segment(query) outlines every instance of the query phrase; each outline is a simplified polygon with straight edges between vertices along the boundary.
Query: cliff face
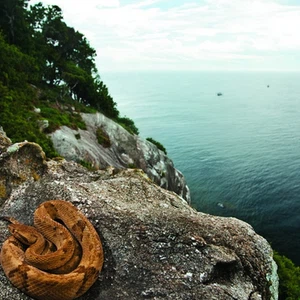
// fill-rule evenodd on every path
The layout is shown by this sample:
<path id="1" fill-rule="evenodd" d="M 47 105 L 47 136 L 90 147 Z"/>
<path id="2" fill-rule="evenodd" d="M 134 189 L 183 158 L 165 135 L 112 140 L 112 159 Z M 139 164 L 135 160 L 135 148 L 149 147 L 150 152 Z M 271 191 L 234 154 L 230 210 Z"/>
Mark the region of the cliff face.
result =
<path id="1" fill-rule="evenodd" d="M 76 131 L 64 126 L 54 132 L 50 135 L 57 152 L 68 160 L 88 162 L 95 168 L 105 168 L 109 166 L 124 169 L 132 166 L 141 169 L 156 183 L 160 186 L 168 190 L 173 191 L 185 199 L 190 203 L 190 193 L 184 177 L 181 172 L 175 168 L 172 161 L 161 151 L 153 144 L 146 140 L 141 139 L 139 136 L 131 134 L 122 127 L 110 119 L 99 113 L 93 114 L 86 114 L 82 113 L 81 115 L 87 126 L 87 130 L 80 130 Z M 102 141 L 98 141 L 99 135 Z"/>
<path id="2" fill-rule="evenodd" d="M 270 246 L 263 238 L 255 233 L 250 225 L 236 219 L 216 217 L 195 211 L 180 197 L 154 184 L 142 171 L 130 169 L 118 170 L 111 168 L 91 172 L 74 162 L 60 161 L 46 161 L 43 151 L 38 145 L 27 142 L 11 145 L 9 140 L 0 133 L 0 197 L 1 201 L 0 216 L 11 216 L 22 222 L 31 223 L 34 211 L 39 204 L 49 199 L 63 199 L 76 205 L 92 222 L 99 234 L 103 243 L 105 259 L 103 270 L 94 286 L 80 300 L 101 299 L 109 300 L 116 299 L 235 299 L 243 300 L 277 299 L 278 280 Z M 12 286 L 0 269 L 0 299 L 30 299 Z M 0 244 L 7 238 L 7 225 L 0 220 Z"/>

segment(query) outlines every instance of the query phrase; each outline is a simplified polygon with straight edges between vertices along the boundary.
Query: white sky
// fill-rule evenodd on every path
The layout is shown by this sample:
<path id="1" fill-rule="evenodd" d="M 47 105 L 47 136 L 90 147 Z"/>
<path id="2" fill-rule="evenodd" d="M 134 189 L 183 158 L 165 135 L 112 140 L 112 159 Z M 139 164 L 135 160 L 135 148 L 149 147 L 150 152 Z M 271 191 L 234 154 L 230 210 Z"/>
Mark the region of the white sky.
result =
<path id="1" fill-rule="evenodd" d="M 62 8 L 66 23 L 85 35 L 93 48 L 97 51 L 96 61 L 99 72 L 103 71 L 154 70 L 272 70 L 281 71 L 300 71 L 300 0 L 144 0 L 140 1 L 130 0 L 43 0 L 44 5 L 57 5 Z M 41 2 L 34 0 L 30 4 Z"/>

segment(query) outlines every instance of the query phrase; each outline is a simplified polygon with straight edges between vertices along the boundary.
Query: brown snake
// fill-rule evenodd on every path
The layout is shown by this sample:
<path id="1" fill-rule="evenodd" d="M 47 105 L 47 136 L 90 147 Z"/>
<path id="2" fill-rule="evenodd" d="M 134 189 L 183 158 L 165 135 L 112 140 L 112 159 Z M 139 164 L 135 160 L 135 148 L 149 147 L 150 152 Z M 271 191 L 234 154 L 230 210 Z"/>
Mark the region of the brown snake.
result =
<path id="1" fill-rule="evenodd" d="M 77 298 L 86 292 L 97 279 L 103 264 L 103 251 L 100 239 L 96 231 L 93 226 L 83 214 L 74 206 L 69 202 L 61 200 L 52 200 L 43 203 L 37 208 L 34 214 L 34 227 L 21 224 L 11 218 L 9 228 L 12 235 L 3 244 L 0 257 L 2 267 L 6 275 L 12 284 L 28 295 L 35 299 L 48 300 L 69 300 Z"/>

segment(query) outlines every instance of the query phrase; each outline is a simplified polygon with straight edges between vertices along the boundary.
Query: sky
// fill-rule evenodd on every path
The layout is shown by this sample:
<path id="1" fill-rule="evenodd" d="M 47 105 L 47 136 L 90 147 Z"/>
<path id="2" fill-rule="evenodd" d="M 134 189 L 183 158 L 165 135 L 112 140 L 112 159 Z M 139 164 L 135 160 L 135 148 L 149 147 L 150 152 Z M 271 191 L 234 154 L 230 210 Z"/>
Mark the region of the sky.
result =
<path id="1" fill-rule="evenodd" d="M 41 2 L 46 5 L 57 5 L 62 9 L 65 22 L 86 36 L 91 45 L 97 52 L 96 64 L 100 74 L 104 71 L 166 70 L 239 70 L 262 71 L 300 71 L 300 0 L 143 0 L 139 1 L 129 0 L 87 0 L 83 1 L 65 0 L 47 0 L 39 1 L 31 0 L 30 4 Z"/>

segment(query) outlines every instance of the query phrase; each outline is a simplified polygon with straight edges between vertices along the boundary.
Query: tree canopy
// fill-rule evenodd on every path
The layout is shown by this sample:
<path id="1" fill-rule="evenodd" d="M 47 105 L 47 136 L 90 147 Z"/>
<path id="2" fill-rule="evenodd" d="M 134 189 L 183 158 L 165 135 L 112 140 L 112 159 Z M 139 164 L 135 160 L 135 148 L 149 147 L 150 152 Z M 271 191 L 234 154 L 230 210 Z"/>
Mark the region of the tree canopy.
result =
<path id="1" fill-rule="evenodd" d="M 132 133 L 138 134 L 138 130 L 131 119 L 125 117 L 121 118 L 116 104 L 110 94 L 107 87 L 100 78 L 95 62 L 96 52 L 83 34 L 66 24 L 63 18 L 63 13 L 59 6 L 54 5 L 46 6 L 41 3 L 30 5 L 30 0 L 0 0 L 0 124 L 14 142 L 26 139 L 40 144 L 49 157 L 57 155 L 50 140 L 46 134 L 62 125 L 84 129 L 85 125 L 78 112 L 100 111 L 108 117 L 116 121 Z M 48 119 L 50 124 L 46 132 L 40 132 L 38 124 L 44 118 Z M 42 107 L 41 113 L 38 117 L 34 111 L 34 107 Z M 64 109 L 67 103 L 72 108 L 76 107 L 76 111 Z"/>
<path id="2" fill-rule="evenodd" d="M 39 86 L 58 87 L 74 100 L 84 104 L 92 106 L 112 118 L 119 118 L 119 113 L 115 103 L 110 95 L 106 86 L 100 79 L 95 63 L 96 51 L 92 48 L 84 35 L 68 25 L 64 22 L 62 10 L 57 5 L 45 6 L 41 3 L 29 6 L 29 0 L 1 0 L 0 5 L 0 24 L 1 44 L 4 48 L 8 45 L 14 45 L 22 55 L 27 55 L 25 59 L 21 58 L 21 64 L 17 63 L 9 64 L 6 56 L 1 56 L 1 66 L 5 65 L 1 72 L 4 77 L 0 78 L 4 86 L 17 82 L 15 76 L 11 73 L 18 72 L 21 67 L 28 78 L 26 82 Z M 6 51 L 5 49 L 0 49 L 1 52 Z"/>

